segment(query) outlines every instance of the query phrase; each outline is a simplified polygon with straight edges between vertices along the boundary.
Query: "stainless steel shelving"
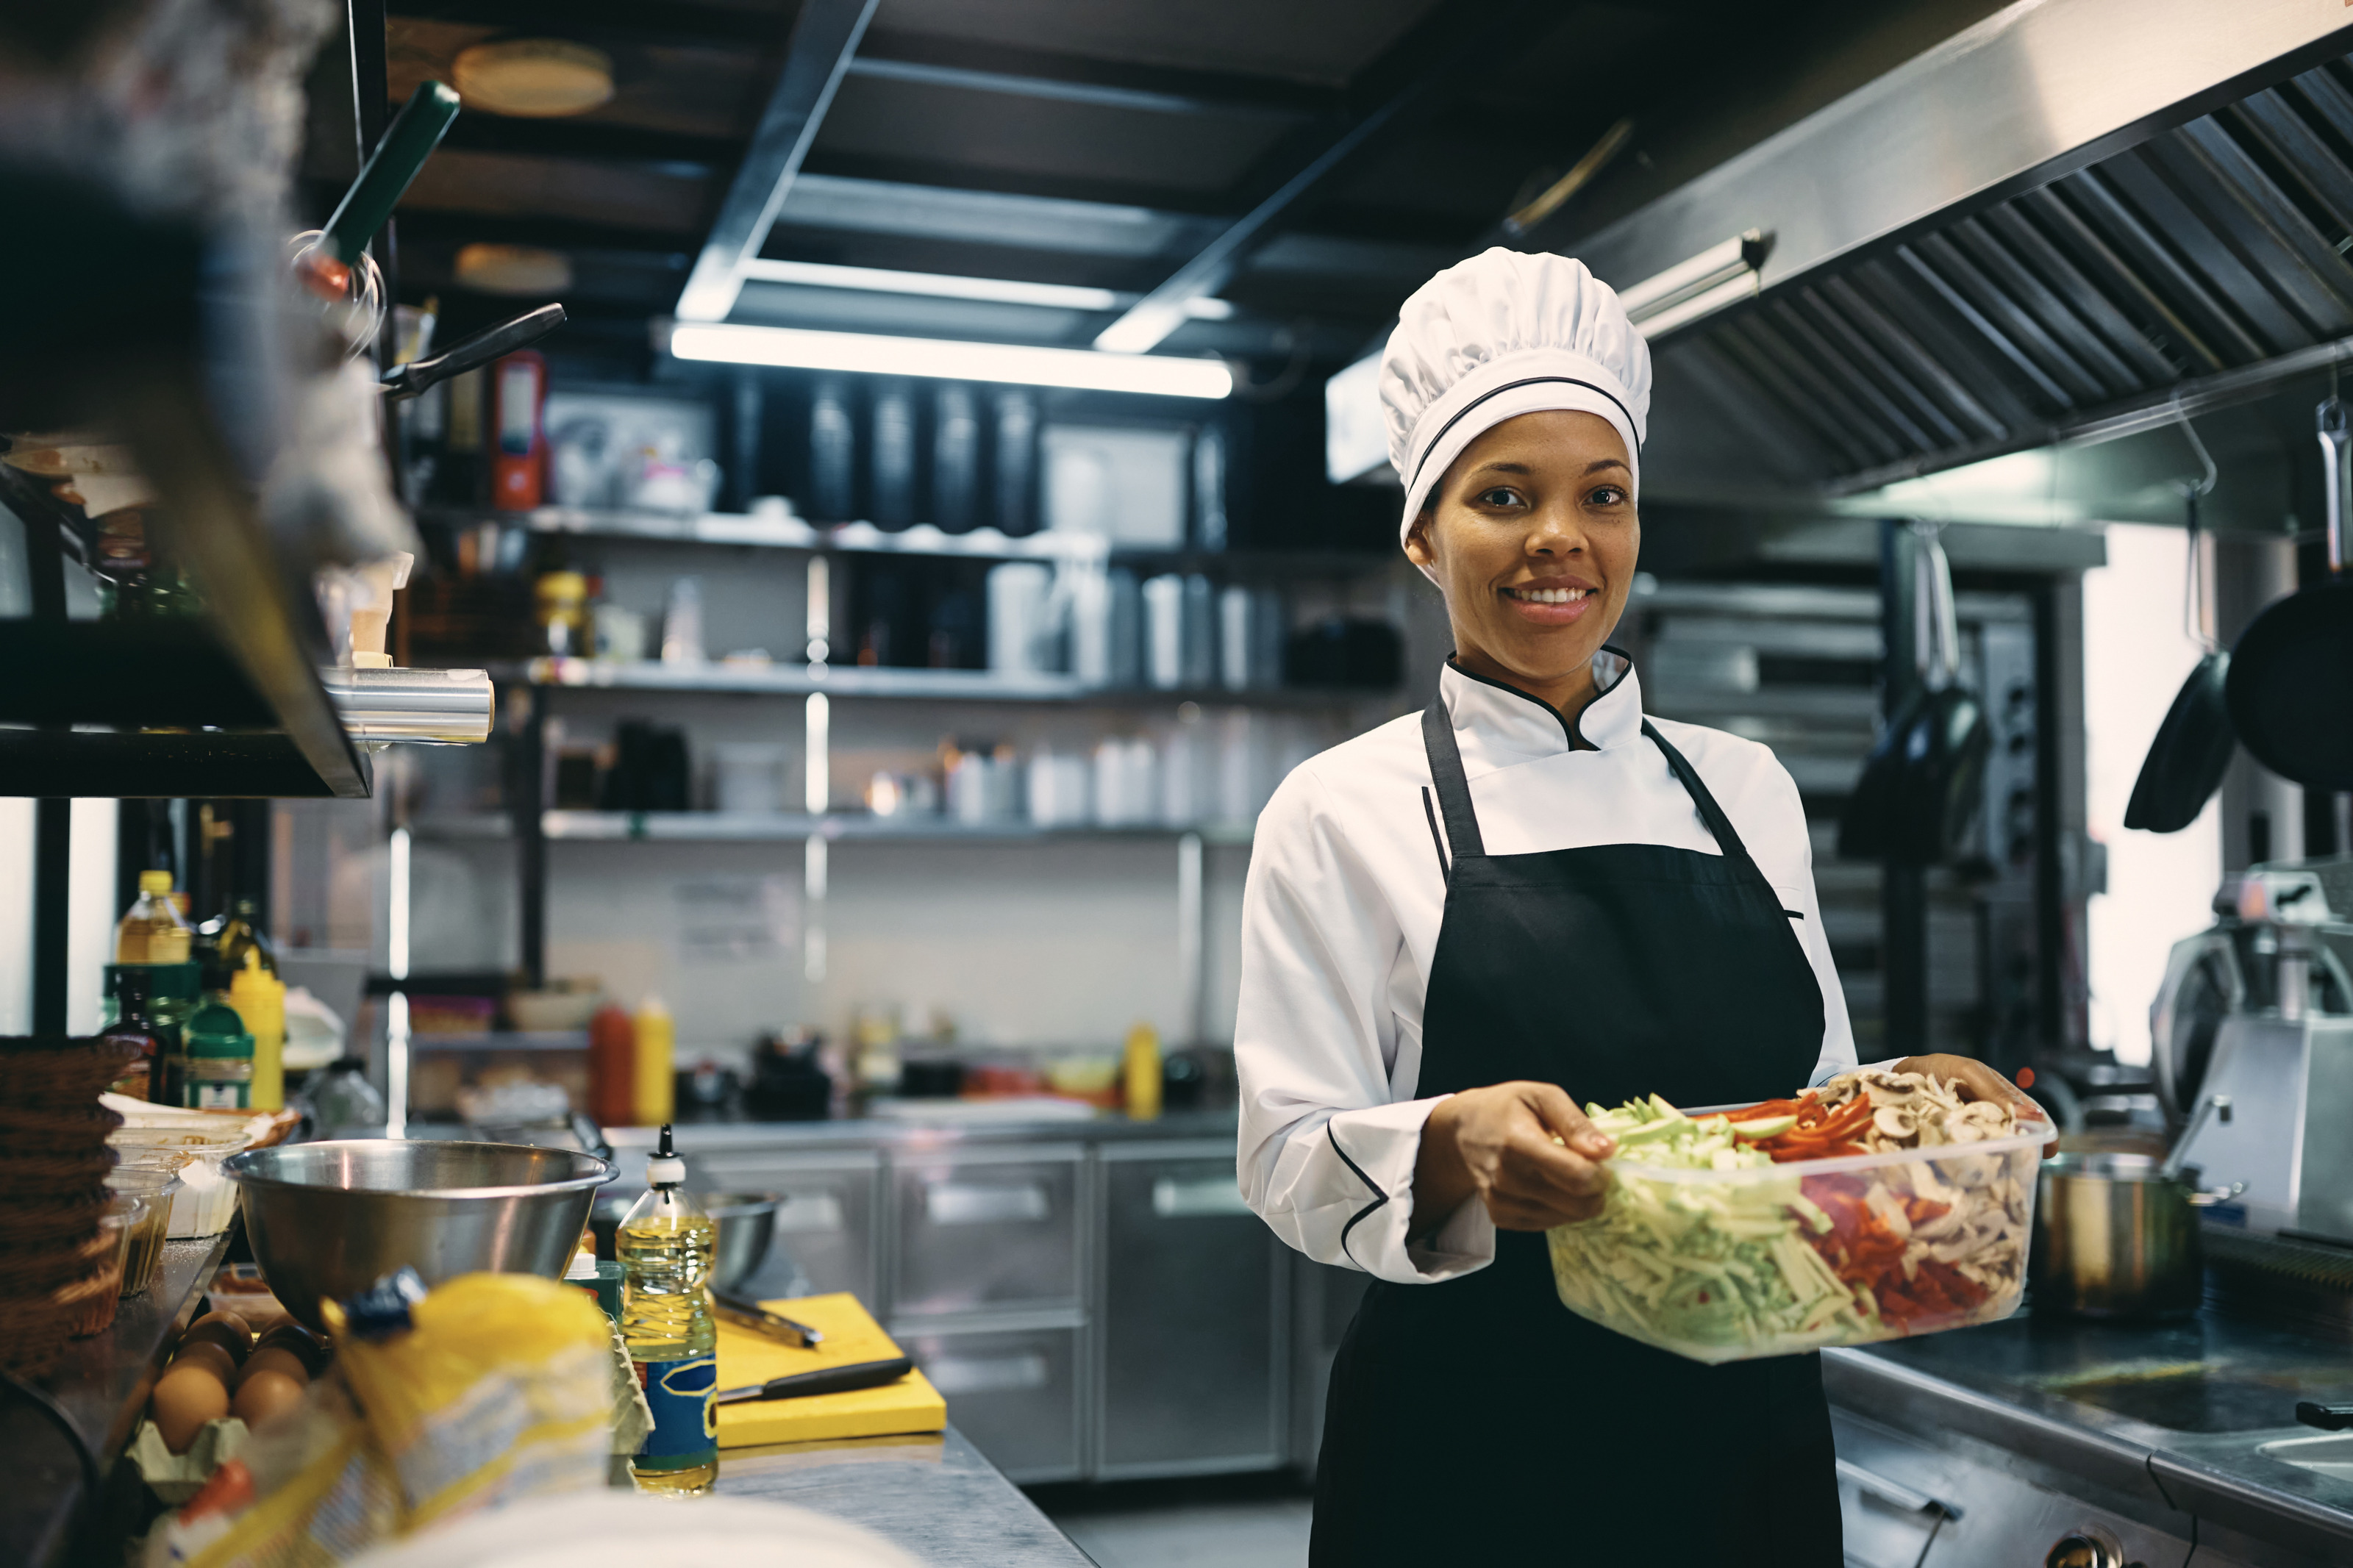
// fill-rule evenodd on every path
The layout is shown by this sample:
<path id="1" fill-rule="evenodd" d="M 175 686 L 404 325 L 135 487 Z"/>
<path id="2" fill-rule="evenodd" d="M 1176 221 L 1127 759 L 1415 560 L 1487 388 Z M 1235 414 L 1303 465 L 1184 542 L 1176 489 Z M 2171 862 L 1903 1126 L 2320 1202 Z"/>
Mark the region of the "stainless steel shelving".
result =
<path id="1" fill-rule="evenodd" d="M 907 842 L 1034 843 L 1049 840 L 1129 839 L 1161 840 L 1193 836 L 1212 846 L 1246 846 L 1252 840 L 1252 823 L 1112 826 L 1034 824 L 1024 820 L 968 824 L 936 815 L 880 816 L 865 814 L 672 812 L 624 812 L 552 810 L 541 814 L 541 835 L 549 841 L 798 842 L 812 839 L 883 843 Z M 407 825 L 418 837 L 446 840 L 504 840 L 513 836 L 513 823 L 507 817 L 485 813 L 419 817 Z"/>

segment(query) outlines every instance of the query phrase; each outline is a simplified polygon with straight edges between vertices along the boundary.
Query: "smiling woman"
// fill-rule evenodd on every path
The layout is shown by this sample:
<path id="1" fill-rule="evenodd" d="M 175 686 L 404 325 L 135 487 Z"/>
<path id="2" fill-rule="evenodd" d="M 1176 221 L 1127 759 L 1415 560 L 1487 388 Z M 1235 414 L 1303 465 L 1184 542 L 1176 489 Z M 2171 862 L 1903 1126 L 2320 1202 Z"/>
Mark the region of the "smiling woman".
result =
<path id="1" fill-rule="evenodd" d="M 1635 571 L 1641 535 L 1625 443 L 1609 422 L 1592 413 L 1546 409 L 1519 415 L 1482 433 L 1456 458 L 1408 531 L 1406 552 L 1443 591 L 1453 625 L 1457 667 L 1525 691 L 1574 720 L 1598 691 L 1592 664 L 1623 612 Z"/>

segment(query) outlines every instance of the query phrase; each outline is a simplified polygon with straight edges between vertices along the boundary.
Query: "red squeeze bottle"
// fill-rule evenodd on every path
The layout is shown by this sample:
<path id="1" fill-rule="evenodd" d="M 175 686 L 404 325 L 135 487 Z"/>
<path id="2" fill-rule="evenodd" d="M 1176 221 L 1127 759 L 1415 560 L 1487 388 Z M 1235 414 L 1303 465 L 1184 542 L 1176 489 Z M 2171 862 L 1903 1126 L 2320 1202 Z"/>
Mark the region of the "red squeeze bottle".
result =
<path id="1" fill-rule="evenodd" d="M 634 1026 L 628 1014 L 616 1003 L 607 1001 L 594 1014 L 589 1026 L 589 1116 L 602 1127 L 632 1125 L 634 1107 L 636 1041 Z"/>

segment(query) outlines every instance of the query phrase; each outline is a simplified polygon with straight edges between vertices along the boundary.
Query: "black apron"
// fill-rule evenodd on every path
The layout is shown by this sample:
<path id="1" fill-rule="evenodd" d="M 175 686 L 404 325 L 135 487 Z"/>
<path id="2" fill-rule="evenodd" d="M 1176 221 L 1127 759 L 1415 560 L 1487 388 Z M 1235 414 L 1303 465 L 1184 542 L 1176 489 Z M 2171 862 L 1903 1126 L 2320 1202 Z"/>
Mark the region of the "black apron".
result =
<path id="1" fill-rule="evenodd" d="M 1503 1231 L 1489 1268 L 1437 1285 L 1372 1283 L 1335 1356 L 1317 1479 L 1311 1562 L 1317 1568 L 1476 1562 L 1539 1564 L 1764 1564 L 1841 1568 L 1841 1541 L 1831 1436 L 1817 1354 L 1706 1366 L 1612 1332 L 1573 1314 L 1558 1301 L 1542 1233 Z M 1825 1023 L 1818 982 L 1780 901 L 1694 770 L 1646 721 L 1644 724 L 1723 853 L 1625 843 L 1496 858 L 1484 853 L 1451 720 L 1440 699 L 1424 714 L 1424 735 L 1451 855 L 1447 900 L 1426 994 L 1419 1093 L 1426 1097 L 1515 1079 L 1548 1081 L 1604 1106 L 1654 1092 L 1679 1105 L 1723 1104 L 1788 1095 L 1805 1082 L 1818 1059 Z"/>

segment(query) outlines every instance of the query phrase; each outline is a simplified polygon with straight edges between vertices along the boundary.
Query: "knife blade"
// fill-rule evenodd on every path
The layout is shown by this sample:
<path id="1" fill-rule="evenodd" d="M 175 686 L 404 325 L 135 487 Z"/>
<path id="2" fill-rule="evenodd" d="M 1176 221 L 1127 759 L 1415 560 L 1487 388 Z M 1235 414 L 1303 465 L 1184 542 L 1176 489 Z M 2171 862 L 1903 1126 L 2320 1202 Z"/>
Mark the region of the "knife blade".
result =
<path id="1" fill-rule="evenodd" d="M 714 1405 L 787 1398 L 850 1391 L 895 1383 L 912 1371 L 912 1362 L 906 1357 L 852 1363 L 778 1376 L 762 1384 L 721 1391 L 712 1396 Z"/>
<path id="2" fill-rule="evenodd" d="M 790 1344 L 813 1349 L 824 1341 L 823 1331 L 765 1309 L 759 1301 L 729 1290 L 713 1289 L 711 1294 L 714 1313 L 724 1320 Z"/>

